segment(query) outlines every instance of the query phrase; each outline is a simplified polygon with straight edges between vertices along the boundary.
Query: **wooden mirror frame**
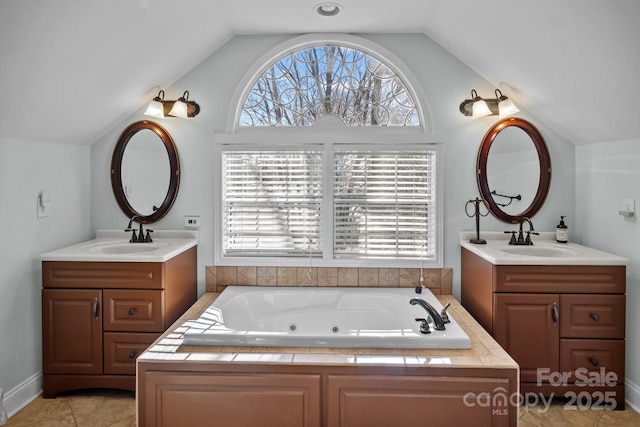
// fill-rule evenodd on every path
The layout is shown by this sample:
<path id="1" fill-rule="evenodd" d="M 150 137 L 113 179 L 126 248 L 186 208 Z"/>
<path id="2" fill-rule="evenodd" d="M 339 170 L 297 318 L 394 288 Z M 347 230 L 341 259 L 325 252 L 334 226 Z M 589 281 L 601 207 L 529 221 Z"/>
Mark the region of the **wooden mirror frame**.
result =
<path id="1" fill-rule="evenodd" d="M 115 146 L 112 158 L 111 167 L 111 183 L 114 196 L 122 212 L 130 219 L 135 216 L 138 216 L 141 222 L 145 224 L 153 223 L 158 221 L 168 213 L 176 199 L 178 191 L 180 178 L 180 167 L 177 149 L 172 138 L 166 130 L 158 124 L 152 121 L 142 120 L 131 124 L 121 134 Z M 124 186 L 122 182 L 122 161 L 127 146 L 132 137 L 138 132 L 147 128 L 157 134 L 164 145 L 169 158 L 170 172 L 170 179 L 168 191 L 162 204 L 151 215 L 144 215 L 136 211 L 129 202 L 124 191 Z"/>
<path id="2" fill-rule="evenodd" d="M 543 205 L 548 193 L 551 181 L 551 163 L 550 154 L 544 139 L 536 127 L 526 120 L 518 118 L 508 118 L 497 122 L 491 127 L 485 135 L 479 149 L 477 159 L 477 180 L 478 186 L 481 196 L 487 203 L 489 211 L 497 218 L 505 222 L 512 223 L 518 223 L 525 217 L 530 218 L 534 216 Z M 500 132 L 509 126 L 515 126 L 523 130 L 530 138 L 536 149 L 538 155 L 540 171 L 537 191 L 531 204 L 522 212 L 516 215 L 510 215 L 503 211 L 498 204 L 494 201 L 489 187 L 487 175 L 487 167 L 489 151 L 495 139 Z"/>

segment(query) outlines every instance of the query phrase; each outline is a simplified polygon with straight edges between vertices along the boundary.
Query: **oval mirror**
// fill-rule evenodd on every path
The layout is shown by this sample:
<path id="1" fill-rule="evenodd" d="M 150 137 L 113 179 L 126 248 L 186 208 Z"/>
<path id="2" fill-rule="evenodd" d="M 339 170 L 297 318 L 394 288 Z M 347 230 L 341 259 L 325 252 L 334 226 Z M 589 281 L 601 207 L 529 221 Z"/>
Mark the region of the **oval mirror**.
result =
<path id="1" fill-rule="evenodd" d="M 490 212 L 500 220 L 511 223 L 516 223 L 527 217 L 532 218 L 543 205 L 549 190 L 551 178 L 551 164 L 549 151 L 542 135 L 530 122 L 519 118 L 508 118 L 493 125 L 485 135 L 479 149 L 477 161 L 477 180 L 481 197 L 486 200 Z"/>
<path id="2" fill-rule="evenodd" d="M 172 206 L 177 196 L 180 175 L 178 154 L 173 139 L 163 127 L 154 122 L 144 120 L 133 123 L 123 131 L 114 148 L 111 166 L 111 180 L 113 193 L 120 208 L 129 219 L 137 215 L 144 224 L 153 223 L 164 217 Z"/>

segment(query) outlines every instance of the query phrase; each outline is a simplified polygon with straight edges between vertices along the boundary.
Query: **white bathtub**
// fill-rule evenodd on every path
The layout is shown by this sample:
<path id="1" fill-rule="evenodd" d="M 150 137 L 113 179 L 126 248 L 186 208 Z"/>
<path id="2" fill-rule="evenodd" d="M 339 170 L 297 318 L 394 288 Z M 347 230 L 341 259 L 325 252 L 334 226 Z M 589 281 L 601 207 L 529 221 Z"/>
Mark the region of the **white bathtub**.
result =
<path id="1" fill-rule="evenodd" d="M 471 348 L 470 339 L 451 315 L 445 331 L 435 331 L 431 323 L 431 334 L 420 333 L 420 323 L 414 318 L 427 318 L 427 313 L 421 306 L 409 304 L 410 298 L 421 298 L 430 303 L 439 313 L 443 306 L 427 288 L 419 295 L 411 288 L 354 288 L 332 287 L 277 287 L 231 286 L 226 288 L 216 300 L 188 329 L 184 336 L 184 345 L 248 346 L 303 347 L 372 348 L 429 349 L 460 349 Z"/>

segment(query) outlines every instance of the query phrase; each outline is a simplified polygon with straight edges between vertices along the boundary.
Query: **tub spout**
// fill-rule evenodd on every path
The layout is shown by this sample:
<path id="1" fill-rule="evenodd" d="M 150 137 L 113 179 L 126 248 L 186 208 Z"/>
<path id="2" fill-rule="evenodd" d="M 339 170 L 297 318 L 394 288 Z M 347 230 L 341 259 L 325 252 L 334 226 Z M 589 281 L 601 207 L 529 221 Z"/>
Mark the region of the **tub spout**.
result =
<path id="1" fill-rule="evenodd" d="M 423 307 L 427 312 L 433 321 L 435 325 L 435 330 L 441 331 L 446 329 L 445 323 L 440 315 L 434 307 L 430 304 L 424 300 L 419 298 L 413 298 L 409 301 L 412 306 L 417 304 Z"/>

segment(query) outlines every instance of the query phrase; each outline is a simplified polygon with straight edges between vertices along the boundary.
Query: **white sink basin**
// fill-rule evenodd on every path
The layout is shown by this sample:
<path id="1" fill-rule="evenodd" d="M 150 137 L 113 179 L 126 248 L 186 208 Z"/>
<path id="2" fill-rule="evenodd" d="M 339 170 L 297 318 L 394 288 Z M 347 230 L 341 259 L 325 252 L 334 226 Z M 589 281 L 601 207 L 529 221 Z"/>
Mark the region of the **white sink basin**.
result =
<path id="1" fill-rule="evenodd" d="M 474 232 L 460 232 L 460 246 L 495 265 L 627 265 L 629 261 L 625 258 L 572 242 L 566 243 L 557 243 L 555 239 L 555 232 L 541 232 L 540 235 L 532 236 L 533 245 L 521 246 L 508 244 L 508 239 L 503 232 L 494 232 L 490 231 L 482 233 L 480 237 L 486 240 L 486 244 L 472 244 L 469 239 L 477 237 Z"/>
<path id="2" fill-rule="evenodd" d="M 198 235 L 197 231 L 177 230 L 155 230 L 152 243 L 130 243 L 131 234 L 120 230 L 98 230 L 95 239 L 42 254 L 41 261 L 76 261 L 99 262 L 164 262 L 198 244 Z"/>
<path id="3" fill-rule="evenodd" d="M 93 247 L 87 249 L 89 252 L 99 254 L 130 254 L 148 252 L 160 249 L 169 245 L 169 242 L 153 242 L 149 243 L 113 243 L 97 244 Z"/>
<path id="4" fill-rule="evenodd" d="M 529 256 L 538 257 L 569 257 L 577 254 L 573 251 L 561 248 L 546 247 L 528 246 L 515 246 L 504 249 L 503 248 L 503 252 L 510 254 Z"/>

